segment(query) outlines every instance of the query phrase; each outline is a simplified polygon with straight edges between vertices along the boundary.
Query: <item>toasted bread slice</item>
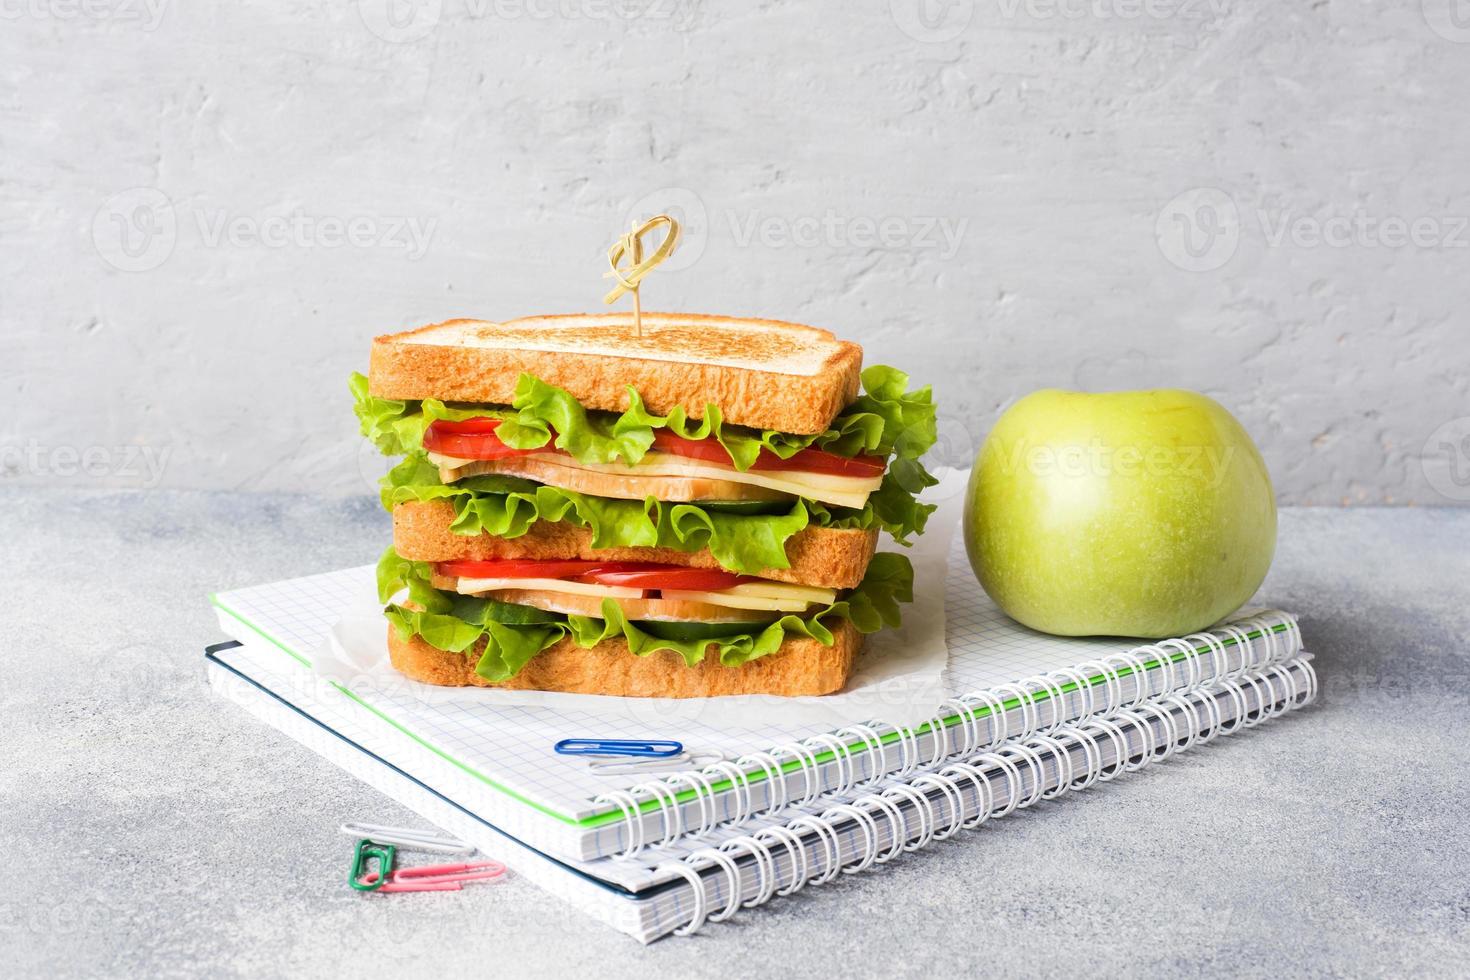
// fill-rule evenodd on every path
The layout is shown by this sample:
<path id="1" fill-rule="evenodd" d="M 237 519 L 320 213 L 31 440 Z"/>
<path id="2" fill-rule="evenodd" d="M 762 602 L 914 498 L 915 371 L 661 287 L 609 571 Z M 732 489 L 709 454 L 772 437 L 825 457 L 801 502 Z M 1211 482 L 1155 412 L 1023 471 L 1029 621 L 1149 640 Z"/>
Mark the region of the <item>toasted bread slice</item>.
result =
<path id="1" fill-rule="evenodd" d="M 846 685 L 864 637 L 846 619 L 831 625 L 835 643 L 829 648 L 813 638 L 789 637 L 779 651 L 738 667 L 725 667 L 712 655 L 693 668 L 686 665 L 681 655 L 664 649 L 644 656 L 633 656 L 621 636 L 584 650 L 568 637 L 537 655 L 515 677 L 500 683 L 490 682 L 475 673 L 480 648 L 457 654 L 437 648 L 416 635 L 404 641 L 393 626 L 387 626 L 390 657 L 393 667 L 412 679 L 441 686 L 474 686 L 637 697 L 685 698 L 745 694 L 766 694 L 792 697 L 833 693 Z"/>
<path id="2" fill-rule="evenodd" d="M 693 418 L 702 418 L 707 404 L 717 405 L 727 423 L 798 434 L 820 433 L 857 396 L 863 349 L 816 328 L 786 322 L 690 314 L 644 313 L 639 337 L 628 312 L 532 317 L 498 323 L 459 319 L 374 339 L 370 363 L 370 392 L 388 399 L 423 399 L 496 404 L 510 404 L 520 374 L 527 373 L 568 391 L 588 409 L 620 411 L 629 407 L 625 388 L 632 384 L 652 412 L 663 415 L 679 405 Z"/>
<path id="3" fill-rule="evenodd" d="M 458 535 L 449 529 L 455 515 L 452 503 L 443 500 L 399 503 L 393 510 L 395 551 L 404 558 L 420 561 L 481 560 L 510 558 L 531 559 L 597 559 L 611 561 L 643 561 L 706 569 L 721 568 L 709 551 L 686 552 L 665 548 L 630 548 L 592 549 L 590 530 L 565 522 L 537 521 L 523 536 L 507 539 L 488 535 Z M 777 581 L 839 589 L 853 588 L 861 581 L 877 545 L 877 531 L 807 527 L 786 541 L 789 569 L 764 569 L 758 575 Z"/>

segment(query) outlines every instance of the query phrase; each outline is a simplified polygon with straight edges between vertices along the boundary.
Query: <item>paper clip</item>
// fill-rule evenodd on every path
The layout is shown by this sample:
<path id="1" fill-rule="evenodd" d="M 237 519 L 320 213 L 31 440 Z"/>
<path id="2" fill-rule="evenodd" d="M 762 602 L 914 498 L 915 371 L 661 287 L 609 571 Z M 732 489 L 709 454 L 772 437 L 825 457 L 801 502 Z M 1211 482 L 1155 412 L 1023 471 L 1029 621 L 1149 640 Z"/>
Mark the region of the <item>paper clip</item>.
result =
<path id="1" fill-rule="evenodd" d="M 587 768 L 589 773 L 600 776 L 608 776 L 680 770 L 685 769 L 697 769 L 725 758 L 724 754 L 717 752 L 695 752 L 683 751 L 674 756 L 640 759 L 589 761 Z"/>
<path id="2" fill-rule="evenodd" d="M 349 876 L 349 882 L 352 888 L 363 892 L 379 890 L 383 887 L 383 878 L 392 874 L 397 849 L 391 845 L 381 845 L 366 839 L 358 840 Z M 374 872 L 367 872 L 368 863 L 374 860 L 378 861 L 378 870 Z"/>
<path id="3" fill-rule="evenodd" d="M 635 740 L 568 738 L 554 744 L 556 754 L 615 758 L 620 757 L 669 758 L 678 756 L 684 751 L 682 743 L 670 740 Z"/>
<path id="4" fill-rule="evenodd" d="M 354 879 L 354 886 L 360 890 L 382 893 L 396 893 L 462 890 L 462 882 L 499 879 L 505 875 L 507 868 L 496 860 L 475 863 L 449 864 L 398 869 L 390 871 L 385 878 L 378 872 L 369 872 L 360 879 Z"/>
<path id="5" fill-rule="evenodd" d="M 393 845 L 408 850 L 455 855 L 474 854 L 475 847 L 448 835 L 435 831 L 427 831 L 408 828 L 398 828 L 358 822 L 349 822 L 341 825 L 339 829 L 343 833 L 354 838 L 365 838 L 376 844 Z"/>

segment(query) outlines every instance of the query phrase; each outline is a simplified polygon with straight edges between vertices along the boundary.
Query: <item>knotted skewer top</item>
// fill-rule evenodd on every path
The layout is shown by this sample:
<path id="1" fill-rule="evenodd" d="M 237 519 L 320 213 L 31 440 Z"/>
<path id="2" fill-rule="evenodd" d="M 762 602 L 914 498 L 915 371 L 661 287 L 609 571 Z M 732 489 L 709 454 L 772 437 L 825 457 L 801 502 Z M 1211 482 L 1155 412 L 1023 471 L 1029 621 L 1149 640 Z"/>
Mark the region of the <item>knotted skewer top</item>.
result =
<path id="1" fill-rule="evenodd" d="M 617 283 L 604 297 L 604 304 L 611 304 L 626 293 L 632 292 L 634 303 L 634 320 L 636 333 L 641 338 L 641 309 L 640 286 L 644 277 L 672 254 L 680 239 L 680 225 L 676 219 L 666 214 L 659 214 L 634 227 L 615 242 L 608 252 L 610 271 L 603 276 L 617 279 Z M 668 229 L 664 240 L 645 258 L 642 237 L 662 225 Z M 625 258 L 629 264 L 624 267 L 618 266 Z"/>

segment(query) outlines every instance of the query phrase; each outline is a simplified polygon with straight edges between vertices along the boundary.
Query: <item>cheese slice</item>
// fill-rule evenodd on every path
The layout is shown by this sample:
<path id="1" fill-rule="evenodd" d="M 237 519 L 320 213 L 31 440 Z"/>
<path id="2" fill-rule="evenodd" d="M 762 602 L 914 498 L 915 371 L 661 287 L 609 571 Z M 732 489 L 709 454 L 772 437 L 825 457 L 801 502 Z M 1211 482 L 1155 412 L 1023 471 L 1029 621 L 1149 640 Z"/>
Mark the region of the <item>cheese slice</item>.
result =
<path id="1" fill-rule="evenodd" d="M 653 498 L 666 501 L 735 500 L 779 500 L 799 496 L 838 506 L 860 508 L 882 483 L 882 477 L 854 477 L 806 472 L 739 471 L 730 466 L 664 453 L 650 452 L 636 464 L 584 464 L 563 453 L 537 453 L 497 460 L 467 460 L 431 452 L 426 455 L 440 470 L 440 477 L 446 484 L 474 475 L 490 474 L 511 475 L 591 495 L 628 499 Z"/>
<path id="2" fill-rule="evenodd" d="M 461 594 L 486 596 L 554 611 L 598 617 L 603 598 L 616 599 L 629 619 L 656 619 L 676 621 L 717 622 L 769 619 L 773 616 L 751 617 L 751 613 L 802 613 L 814 606 L 827 606 L 837 598 L 834 590 L 774 582 L 749 583 L 718 591 L 674 590 L 652 590 L 574 582 L 557 579 L 516 578 L 456 578 L 444 583 L 436 576 L 435 585 L 448 585 Z"/>
<path id="3" fill-rule="evenodd" d="M 721 591 L 717 594 L 728 596 L 761 597 L 790 600 L 803 599 L 811 603 L 831 604 L 836 598 L 836 590 L 826 588 L 763 580 L 758 582 L 741 584 Z"/>
<path id="4" fill-rule="evenodd" d="M 688 622 L 730 624 L 733 632 L 748 628 L 757 628 L 778 617 L 779 613 L 736 609 L 723 606 L 661 598 L 651 599 L 615 599 L 624 615 L 634 621 Z M 486 595 L 497 600 L 565 614 L 602 618 L 602 600 L 587 596 L 539 590 L 497 590 Z"/>
<path id="5" fill-rule="evenodd" d="M 476 579 L 461 577 L 456 580 L 455 590 L 463 594 L 475 595 L 496 590 L 510 589 L 552 591 L 598 598 L 642 598 L 645 590 L 634 588 L 574 582 L 556 579 L 524 578 L 496 578 Z"/>
<path id="6" fill-rule="evenodd" d="M 706 592 L 675 590 L 664 590 L 660 593 L 663 598 L 681 601 L 711 603 L 729 608 L 751 610 L 800 613 L 805 611 L 811 603 L 803 599 L 786 599 L 761 596 L 732 595 L 730 591 Z"/>

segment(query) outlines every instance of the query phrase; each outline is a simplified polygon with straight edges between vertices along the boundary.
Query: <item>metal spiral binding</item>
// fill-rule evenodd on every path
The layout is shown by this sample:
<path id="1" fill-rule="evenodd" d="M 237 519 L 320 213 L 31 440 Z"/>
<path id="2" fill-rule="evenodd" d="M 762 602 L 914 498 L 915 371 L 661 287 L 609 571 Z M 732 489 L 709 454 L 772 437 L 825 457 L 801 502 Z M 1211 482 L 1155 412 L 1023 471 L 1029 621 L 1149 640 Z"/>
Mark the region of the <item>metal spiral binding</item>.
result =
<path id="1" fill-rule="evenodd" d="M 1056 732 L 1068 727 L 1062 707 L 1068 696 L 1061 688 L 1073 684 L 1081 717 L 1112 713 L 1170 693 L 1183 694 L 1214 682 L 1242 676 L 1260 666 L 1244 654 L 1253 647 L 1247 632 L 1257 630 L 1265 653 L 1261 664 L 1273 664 L 1301 648 L 1296 619 L 1285 617 L 1283 632 L 1276 633 L 1272 622 L 1258 617 L 1218 627 L 1242 652 L 1239 664 L 1227 671 L 1229 652 L 1220 637 L 1208 631 L 1165 640 L 986 690 L 957 695 L 942 702 L 929 723 L 930 752 L 922 753 L 918 729 L 875 722 L 856 724 L 694 770 L 643 781 L 626 790 L 607 791 L 593 801 L 621 811 L 623 849 L 613 856 L 632 859 L 645 848 L 717 825 L 734 827 L 761 813 L 775 813 L 790 805 L 807 806 L 825 792 L 844 794 L 891 776 L 906 778 L 1013 738 Z M 726 819 L 720 821 L 715 811 L 713 783 L 728 782 L 732 788 Z M 896 739 L 900 757 L 897 769 L 886 771 L 884 736 Z M 1121 673 L 1126 670 L 1136 678 L 1136 689 L 1125 704 Z M 831 753 L 832 783 L 823 785 L 821 753 Z M 698 805 L 698 823 L 690 827 L 682 809 L 692 803 Z M 758 806 L 752 783 L 762 777 L 767 797 Z M 655 812 L 660 831 L 650 836 L 647 824 Z M 1020 710 L 1020 725 L 1013 725 L 1009 713 Z M 681 803 L 678 794 L 692 790 L 692 798 Z M 1018 701 L 1018 708 L 1005 708 L 1006 700 Z M 1145 666 L 1150 660 L 1160 665 L 1151 670 Z"/>
<path id="2" fill-rule="evenodd" d="M 1208 687 L 1176 692 L 1159 699 L 1117 708 L 1108 714 L 1016 737 L 996 748 L 848 802 L 831 805 L 819 815 L 808 814 L 659 865 L 657 870 L 678 875 L 690 884 L 694 896 L 689 920 L 672 931 L 688 936 L 708 921 L 723 921 L 742 907 L 751 907 L 833 879 L 839 873 L 854 874 L 1019 809 L 1132 772 L 1244 727 L 1251 727 L 1315 700 L 1319 684 L 1311 664 L 1303 659 L 1224 677 Z M 843 854 L 844 833 L 855 828 L 858 844 L 849 854 Z M 743 871 L 737 859 L 743 854 L 752 859 Z M 1136 745 L 1130 746 L 1125 729 L 1133 729 Z M 1220 705 L 1227 700 L 1231 705 L 1228 719 Z M 1082 754 L 1082 765 L 1074 763 L 1074 748 Z M 1051 762 L 1054 779 L 1047 778 L 1047 761 Z M 716 910 L 711 899 L 724 901 Z"/>

